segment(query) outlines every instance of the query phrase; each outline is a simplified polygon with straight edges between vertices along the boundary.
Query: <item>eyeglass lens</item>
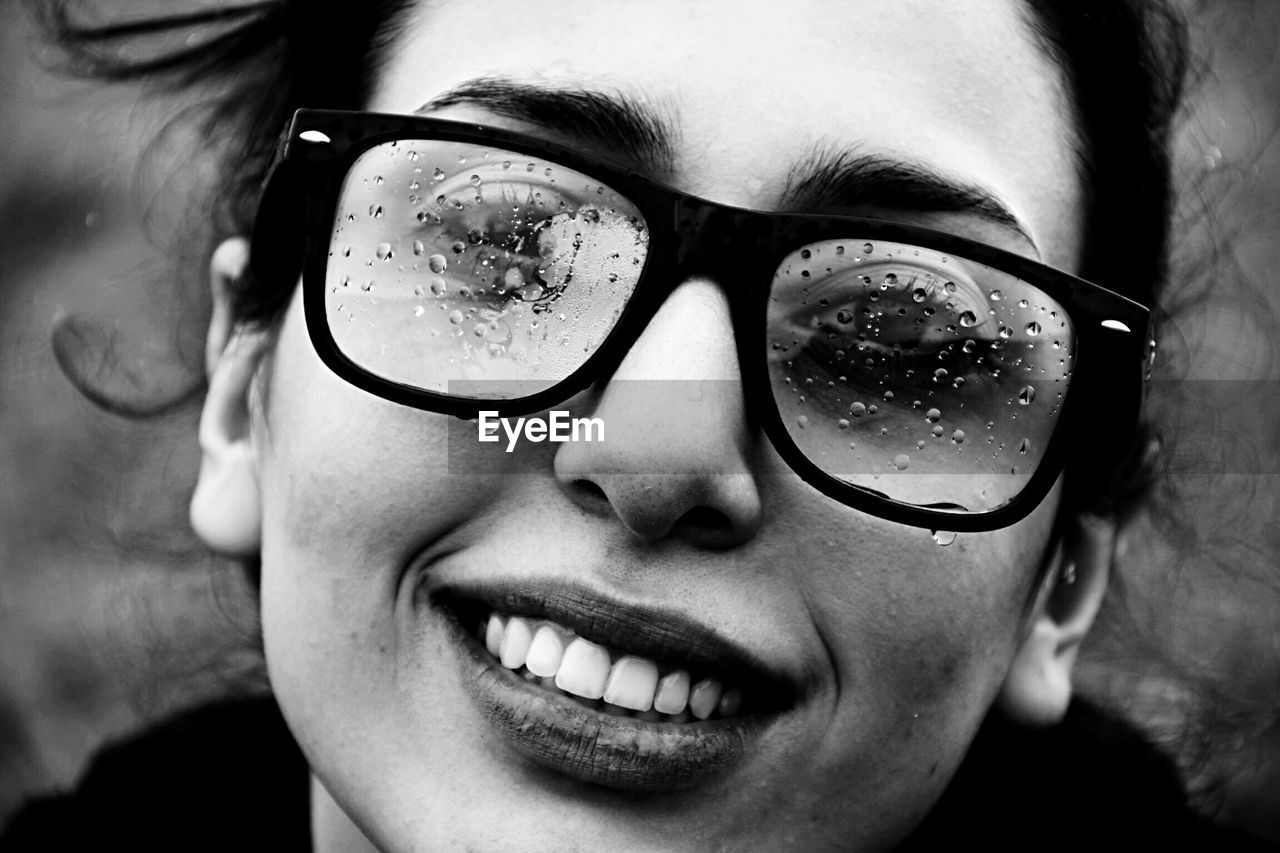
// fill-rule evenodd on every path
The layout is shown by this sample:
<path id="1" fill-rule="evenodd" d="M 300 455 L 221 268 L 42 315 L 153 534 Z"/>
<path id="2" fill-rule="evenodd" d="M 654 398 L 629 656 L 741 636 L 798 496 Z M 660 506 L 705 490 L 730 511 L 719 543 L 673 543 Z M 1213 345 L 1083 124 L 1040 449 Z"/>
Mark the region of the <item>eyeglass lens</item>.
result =
<path id="1" fill-rule="evenodd" d="M 786 430 L 803 455 L 828 475 L 908 504 L 967 512 L 993 510 L 1016 496 L 1035 471 L 1057 423 L 1073 367 L 1075 336 L 1066 310 L 1033 285 L 982 264 L 929 249 L 853 235 L 794 247 L 773 273 L 767 312 L 767 360 L 771 391 Z M 525 397 L 565 379 L 585 362 L 611 332 L 639 281 L 649 247 L 649 227 L 632 202 L 590 176 L 540 158 L 477 144 L 424 140 L 401 140 L 372 147 L 351 165 L 340 193 L 325 280 L 325 311 L 335 344 L 350 360 L 377 377 L 434 392 L 486 399 Z"/>

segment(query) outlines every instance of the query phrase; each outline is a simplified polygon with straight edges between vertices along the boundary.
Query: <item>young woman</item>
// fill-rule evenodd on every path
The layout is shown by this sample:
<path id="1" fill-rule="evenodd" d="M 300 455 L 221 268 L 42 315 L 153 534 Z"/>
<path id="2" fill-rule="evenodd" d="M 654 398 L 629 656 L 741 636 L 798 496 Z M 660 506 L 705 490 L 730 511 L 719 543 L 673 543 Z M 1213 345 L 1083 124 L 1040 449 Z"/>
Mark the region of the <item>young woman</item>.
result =
<path id="1" fill-rule="evenodd" d="M 209 14 L 227 27 L 214 41 L 153 60 L 101 67 L 107 75 L 220 75 L 231 84 L 210 126 L 227 141 L 225 212 L 209 269 L 214 298 L 193 527 L 214 550 L 244 557 L 256 574 L 273 702 L 208 709 L 108 753 L 75 797 L 34 807 L 15 823 L 12 843 L 73 833 L 159 844 L 406 850 L 872 850 L 971 841 L 997 845 L 1209 838 L 1183 807 L 1170 765 L 1124 728 L 1072 699 L 1072 666 L 1107 586 L 1117 528 L 1143 484 L 1138 413 L 1155 330 L 1149 315 L 1164 275 L 1169 197 L 1166 137 L 1181 78 L 1181 29 L 1156 3 L 1021 0 L 806 3 L 655 2 L 525 6 L 504 2 L 380 2 L 345 8 L 284 0 Z M 600 423 L 599 435 L 552 442 L 527 426 L 554 411 Z"/>

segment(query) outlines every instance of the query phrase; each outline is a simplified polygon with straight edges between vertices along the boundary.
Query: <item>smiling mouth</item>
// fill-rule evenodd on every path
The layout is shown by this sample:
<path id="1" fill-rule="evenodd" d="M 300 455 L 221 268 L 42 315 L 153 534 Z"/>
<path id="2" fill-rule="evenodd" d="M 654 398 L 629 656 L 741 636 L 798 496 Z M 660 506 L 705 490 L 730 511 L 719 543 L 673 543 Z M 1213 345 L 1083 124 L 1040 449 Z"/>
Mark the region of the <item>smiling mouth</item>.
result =
<path id="1" fill-rule="evenodd" d="M 464 685 L 485 718 L 517 752 L 541 766 L 581 780 L 623 790 L 654 791 L 687 787 L 726 771 L 747 753 L 749 744 L 796 702 L 798 691 L 793 681 L 765 666 L 735 644 L 678 614 L 622 605 L 573 586 L 521 588 L 488 585 L 483 588 L 441 590 L 429 596 L 433 607 L 444 614 L 459 655 Z"/>

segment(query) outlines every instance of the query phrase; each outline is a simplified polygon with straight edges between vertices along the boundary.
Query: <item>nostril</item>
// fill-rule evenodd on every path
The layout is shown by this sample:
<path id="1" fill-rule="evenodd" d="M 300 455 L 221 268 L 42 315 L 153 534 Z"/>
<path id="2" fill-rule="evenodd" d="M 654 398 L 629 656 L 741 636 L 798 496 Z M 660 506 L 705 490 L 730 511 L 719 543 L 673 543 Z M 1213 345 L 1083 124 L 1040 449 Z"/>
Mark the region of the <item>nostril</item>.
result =
<path id="1" fill-rule="evenodd" d="M 607 495 L 601 487 L 593 481 L 586 479 L 578 479 L 571 482 L 572 489 L 591 502 L 596 503 L 608 503 Z"/>
<path id="2" fill-rule="evenodd" d="M 714 508 L 706 506 L 695 506 L 683 514 L 677 521 L 675 527 L 683 529 L 698 529 L 706 531 L 718 531 L 730 528 L 732 523 L 729 517 L 724 513 Z"/>

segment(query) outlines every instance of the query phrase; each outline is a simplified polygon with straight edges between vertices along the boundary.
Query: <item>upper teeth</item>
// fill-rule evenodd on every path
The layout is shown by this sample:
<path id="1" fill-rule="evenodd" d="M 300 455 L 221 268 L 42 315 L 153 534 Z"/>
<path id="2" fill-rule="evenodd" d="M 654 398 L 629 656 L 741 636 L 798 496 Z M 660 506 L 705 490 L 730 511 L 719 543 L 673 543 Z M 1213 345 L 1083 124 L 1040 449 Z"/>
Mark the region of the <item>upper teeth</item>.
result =
<path id="1" fill-rule="evenodd" d="M 743 693 L 736 688 L 726 690 L 718 679 L 705 678 L 693 683 L 687 669 L 674 669 L 660 676 L 659 664 L 646 658 L 609 651 L 606 647 L 576 636 L 572 631 L 550 621 L 516 616 L 507 617 L 494 613 L 489 616 L 484 637 L 487 650 L 506 668 L 541 678 L 544 685 L 552 684 L 561 691 L 588 700 L 603 700 L 607 706 L 636 712 L 669 715 L 679 721 L 694 717 L 702 721 L 716 714 L 723 717 L 736 715 L 740 707 Z"/>

